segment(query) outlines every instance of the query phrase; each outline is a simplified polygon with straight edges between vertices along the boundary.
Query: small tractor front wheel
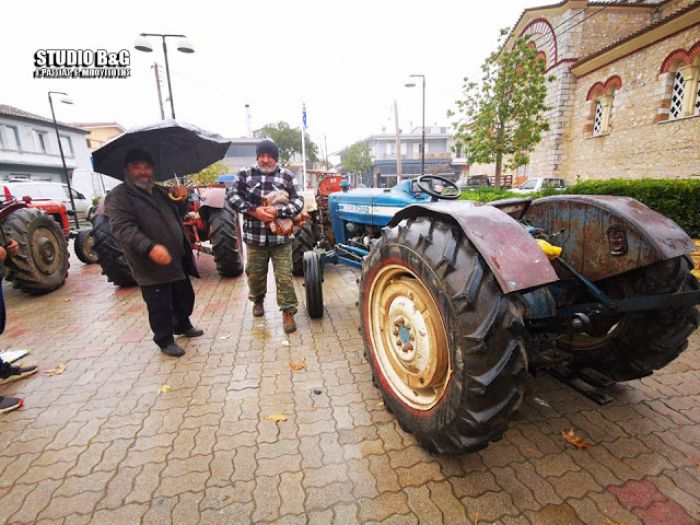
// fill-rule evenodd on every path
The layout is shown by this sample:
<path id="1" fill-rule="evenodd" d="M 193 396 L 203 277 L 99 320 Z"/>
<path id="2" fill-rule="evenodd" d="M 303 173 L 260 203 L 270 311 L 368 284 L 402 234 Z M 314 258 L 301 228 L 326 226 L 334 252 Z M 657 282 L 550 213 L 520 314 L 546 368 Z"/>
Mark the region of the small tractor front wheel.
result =
<path id="1" fill-rule="evenodd" d="M 74 251 L 79 260 L 85 264 L 93 264 L 98 262 L 98 256 L 94 249 L 94 238 L 92 230 L 80 230 L 74 240 Z"/>
<path id="2" fill-rule="evenodd" d="M 69 265 L 69 256 L 67 244 L 63 232 L 54 219 L 50 216 L 36 209 L 30 208 L 20 208 L 9 214 L 3 221 L 3 226 L 8 237 L 16 241 L 19 245 L 19 250 L 17 255 L 9 259 L 7 265 L 9 273 L 8 278 L 14 282 L 14 286 L 30 294 L 36 295 L 50 292 L 62 286 L 67 276 Z"/>
<path id="3" fill-rule="evenodd" d="M 102 214 L 94 215 L 92 222 L 94 242 L 93 247 L 98 256 L 98 263 L 102 269 L 102 273 L 107 277 L 108 281 L 119 287 L 127 287 L 136 285 L 132 272 L 127 263 L 123 253 L 115 238 L 113 237 L 108 217 Z"/>
<path id="4" fill-rule="evenodd" d="M 323 317 L 323 292 L 322 288 L 323 276 L 323 270 L 320 258 L 316 252 L 312 251 L 306 251 L 303 256 L 303 267 L 307 312 L 310 318 L 317 319 Z"/>
<path id="5" fill-rule="evenodd" d="M 558 347 L 572 354 L 574 366 L 578 368 L 592 368 L 617 381 L 627 381 L 647 376 L 671 362 L 688 347 L 688 337 L 698 326 L 699 315 L 695 305 L 625 314 L 614 323 L 600 327 L 595 335 L 584 334 L 573 334 L 560 337 L 557 342 Z M 616 298 L 631 298 L 637 296 L 676 293 L 700 289 L 698 281 L 691 273 L 692 265 L 688 257 L 678 257 L 615 277 L 602 284 L 605 291 Z"/>
<path id="6" fill-rule="evenodd" d="M 211 208 L 207 208 L 208 212 L 207 214 L 210 230 L 210 236 L 213 254 L 218 272 L 223 277 L 236 277 L 242 274 L 243 270 L 243 263 L 239 249 L 238 238 L 238 230 L 236 224 L 236 216 L 230 205 L 226 202 L 223 208 L 219 209 Z"/>
<path id="7" fill-rule="evenodd" d="M 385 229 L 363 265 L 360 289 L 361 330 L 374 381 L 382 393 L 385 405 L 397 418 L 402 428 L 412 433 L 424 448 L 442 453 L 461 453 L 478 450 L 501 438 L 513 413 L 523 398 L 526 361 L 523 342 L 523 309 L 516 297 L 503 294 L 488 267 L 460 229 L 451 224 L 429 218 L 421 217 L 403 221 L 396 226 Z"/>
<path id="8" fill-rule="evenodd" d="M 313 250 L 316 243 L 316 234 L 317 226 L 312 220 L 306 222 L 295 232 L 292 239 L 292 259 L 293 261 L 292 272 L 294 276 L 304 276 L 304 256 L 307 251 Z"/>

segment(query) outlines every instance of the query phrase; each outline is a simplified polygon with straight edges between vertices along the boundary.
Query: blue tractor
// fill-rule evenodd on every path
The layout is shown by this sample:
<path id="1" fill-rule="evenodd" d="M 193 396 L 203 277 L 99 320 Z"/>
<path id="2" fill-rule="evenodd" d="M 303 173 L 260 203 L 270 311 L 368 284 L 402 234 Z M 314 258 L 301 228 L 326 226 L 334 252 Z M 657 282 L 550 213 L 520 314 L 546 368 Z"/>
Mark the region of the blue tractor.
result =
<path id="1" fill-rule="evenodd" d="M 381 390 L 386 408 L 394 413 L 403 428 L 413 433 L 423 447 L 446 454 L 477 450 L 500 438 L 523 397 L 526 374 L 546 369 L 602 403 L 607 397 L 598 387 L 646 376 L 675 359 L 687 346 L 688 336 L 697 328 L 700 285 L 691 273 L 692 265 L 688 253 L 694 249 L 691 239 L 674 222 L 628 197 L 560 195 L 536 199 L 508 199 L 487 204 L 456 200 L 460 191 L 451 181 L 433 176 L 422 176 L 388 189 L 358 189 L 330 194 L 328 204 L 335 242 L 330 248 L 307 251 L 303 257 L 307 307 L 310 317 L 323 316 L 322 284 L 324 263 L 342 263 L 361 269 L 359 304 L 362 336 L 375 385 Z"/>

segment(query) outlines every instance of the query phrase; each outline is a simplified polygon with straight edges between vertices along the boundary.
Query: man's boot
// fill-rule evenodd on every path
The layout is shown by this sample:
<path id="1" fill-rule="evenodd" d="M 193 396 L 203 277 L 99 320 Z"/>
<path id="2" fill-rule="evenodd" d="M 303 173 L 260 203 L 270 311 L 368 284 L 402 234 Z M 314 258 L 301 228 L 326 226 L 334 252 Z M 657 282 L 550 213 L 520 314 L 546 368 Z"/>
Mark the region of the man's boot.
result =
<path id="1" fill-rule="evenodd" d="M 263 317 L 265 313 L 264 308 L 263 302 L 255 302 L 253 308 L 253 313 L 254 317 Z"/>
<path id="2" fill-rule="evenodd" d="M 296 326 L 293 314 L 287 312 L 283 312 L 283 327 L 285 333 L 291 333 L 296 331 Z"/>

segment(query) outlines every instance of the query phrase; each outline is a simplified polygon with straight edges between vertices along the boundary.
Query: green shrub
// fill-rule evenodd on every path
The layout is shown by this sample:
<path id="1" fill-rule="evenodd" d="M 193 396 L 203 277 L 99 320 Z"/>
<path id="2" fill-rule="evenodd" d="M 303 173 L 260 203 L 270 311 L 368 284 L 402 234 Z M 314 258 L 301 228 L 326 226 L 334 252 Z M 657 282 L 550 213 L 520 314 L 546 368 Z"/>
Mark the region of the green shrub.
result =
<path id="1" fill-rule="evenodd" d="M 506 190 L 488 187 L 465 190 L 461 195 L 461 199 L 473 200 L 481 202 L 490 202 L 494 200 L 514 197 L 518 198 L 529 197 L 533 199 L 550 195 L 577 194 L 626 196 L 636 199 L 658 212 L 672 219 L 693 238 L 700 238 L 700 179 L 612 179 L 608 180 L 580 182 L 568 188 L 564 193 L 553 189 L 547 189 L 535 194 L 519 194 Z"/>
<path id="2" fill-rule="evenodd" d="M 515 197 L 522 197 L 526 196 L 503 189 L 488 187 L 484 186 L 479 188 L 463 190 L 460 199 L 465 200 L 470 200 L 482 202 L 489 202 L 500 199 Z"/>
<path id="3" fill-rule="evenodd" d="M 658 212 L 672 219 L 693 238 L 700 238 L 700 179 L 609 179 L 611 180 L 582 182 L 568 188 L 565 193 L 576 194 L 625 196 L 634 198 Z"/>

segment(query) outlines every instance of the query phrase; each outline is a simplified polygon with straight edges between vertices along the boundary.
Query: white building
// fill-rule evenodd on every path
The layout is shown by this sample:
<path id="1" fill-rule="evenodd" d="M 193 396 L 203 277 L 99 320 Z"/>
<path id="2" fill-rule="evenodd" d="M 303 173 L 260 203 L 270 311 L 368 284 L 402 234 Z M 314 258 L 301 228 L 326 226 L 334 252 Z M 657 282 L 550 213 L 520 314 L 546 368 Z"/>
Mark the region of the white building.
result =
<path id="1" fill-rule="evenodd" d="M 0 179 L 5 181 L 34 180 L 58 182 L 66 182 L 52 119 L 30 113 L 14 107 L 0 104 Z M 59 122 L 58 124 L 59 134 L 69 175 L 75 170 L 92 172 L 92 163 L 86 140 L 88 132 Z"/>

